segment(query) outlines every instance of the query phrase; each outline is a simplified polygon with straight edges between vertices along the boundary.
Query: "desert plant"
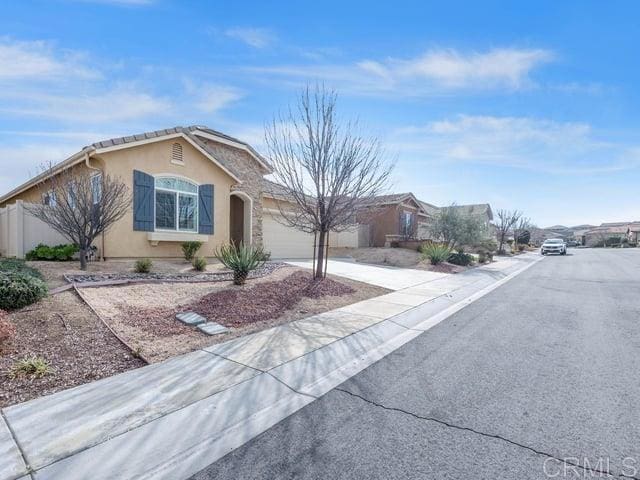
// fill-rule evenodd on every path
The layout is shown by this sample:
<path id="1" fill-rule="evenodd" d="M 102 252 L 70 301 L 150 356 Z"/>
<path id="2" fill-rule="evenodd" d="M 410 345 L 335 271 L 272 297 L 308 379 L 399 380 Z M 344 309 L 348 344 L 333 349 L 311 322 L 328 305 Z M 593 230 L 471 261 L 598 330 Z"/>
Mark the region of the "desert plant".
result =
<path id="1" fill-rule="evenodd" d="M 478 263 L 483 264 L 487 262 L 487 252 L 483 250 L 478 252 Z"/>
<path id="2" fill-rule="evenodd" d="M 197 257 L 193 259 L 192 263 L 194 270 L 201 272 L 206 270 L 207 262 L 205 258 L 203 257 Z"/>
<path id="3" fill-rule="evenodd" d="M 451 253 L 446 260 L 450 263 L 461 266 L 466 266 L 470 265 L 473 261 L 474 257 L 461 251 L 457 251 L 459 252 Z"/>
<path id="4" fill-rule="evenodd" d="M 238 245 L 231 244 L 222 246 L 214 251 L 214 254 L 223 265 L 232 270 L 234 274 L 233 283 L 236 285 L 243 285 L 250 271 L 260 267 L 265 263 L 265 254 L 262 247 L 246 246 L 242 243 Z"/>
<path id="5" fill-rule="evenodd" d="M 14 337 L 16 332 L 15 327 L 9 320 L 8 313 L 3 310 L 0 310 L 0 346 L 10 340 Z"/>
<path id="6" fill-rule="evenodd" d="M 42 274 L 36 269 L 27 265 L 23 260 L 15 259 L 4 259 L 0 261 L 0 273 L 23 273 L 37 278 L 42 280 Z"/>
<path id="7" fill-rule="evenodd" d="M 524 252 L 526 248 L 526 245 L 524 244 L 518 244 L 518 251 L 520 252 Z"/>
<path id="8" fill-rule="evenodd" d="M 439 243 L 434 243 L 430 242 L 430 243 L 423 244 L 420 248 L 420 252 L 422 253 L 422 257 L 429 260 L 432 265 L 437 265 L 447 260 L 447 259 L 451 253 L 450 249 L 447 245 Z"/>
<path id="9" fill-rule="evenodd" d="M 151 260 L 147 258 L 143 258 L 136 261 L 134 267 L 134 271 L 137 273 L 150 273 L 153 264 Z"/>
<path id="10" fill-rule="evenodd" d="M 182 250 L 185 260 L 189 261 L 193 260 L 196 254 L 201 247 L 204 242 L 196 241 L 188 241 L 181 244 Z"/>
<path id="11" fill-rule="evenodd" d="M 36 356 L 29 357 L 25 357 L 15 362 L 10 372 L 11 377 L 15 377 L 21 375 L 30 375 L 39 378 L 45 375 L 52 373 L 52 369 L 46 359 Z"/>
<path id="12" fill-rule="evenodd" d="M 32 250 L 26 253 L 25 258 L 28 260 L 44 260 L 67 261 L 71 260 L 74 254 L 78 252 L 79 250 L 77 246 L 72 244 L 65 244 L 57 245 L 52 247 L 44 244 L 39 244 Z"/>
<path id="13" fill-rule="evenodd" d="M 0 272 L 0 309 L 7 310 L 18 309 L 36 302 L 42 298 L 47 294 L 47 287 L 44 281 L 40 279 L 23 272 Z"/>

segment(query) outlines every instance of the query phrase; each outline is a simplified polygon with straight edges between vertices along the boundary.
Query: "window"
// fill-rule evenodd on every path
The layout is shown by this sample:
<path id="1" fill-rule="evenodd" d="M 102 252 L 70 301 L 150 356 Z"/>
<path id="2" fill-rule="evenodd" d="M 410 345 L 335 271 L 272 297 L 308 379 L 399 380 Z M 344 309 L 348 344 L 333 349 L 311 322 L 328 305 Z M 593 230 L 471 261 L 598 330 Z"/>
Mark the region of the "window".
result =
<path id="1" fill-rule="evenodd" d="M 155 229 L 164 230 L 189 231 L 193 232 L 197 231 L 198 199 L 198 186 L 194 183 L 185 179 L 173 177 L 156 177 L 155 182 Z"/>
<path id="2" fill-rule="evenodd" d="M 102 174 L 96 174 L 91 177 L 91 183 L 93 203 L 94 205 L 100 202 L 102 193 Z"/>
<path id="3" fill-rule="evenodd" d="M 183 164 L 183 149 L 181 144 L 179 143 L 173 143 L 172 145 L 171 156 L 171 163 L 179 164 Z"/>
<path id="4" fill-rule="evenodd" d="M 71 182 L 70 182 L 68 183 L 67 184 L 67 202 L 69 206 L 73 209 L 75 209 L 76 205 L 76 198 L 77 196 L 76 191 L 76 187 L 75 183 Z"/>
<path id="5" fill-rule="evenodd" d="M 43 195 L 43 204 L 48 206 L 55 207 L 57 204 L 56 196 L 54 191 L 50 191 Z"/>
<path id="6" fill-rule="evenodd" d="M 412 215 L 414 215 L 410 212 L 406 212 L 405 210 L 402 215 L 402 223 L 401 227 L 402 235 L 407 236 L 411 236 L 412 232 Z"/>

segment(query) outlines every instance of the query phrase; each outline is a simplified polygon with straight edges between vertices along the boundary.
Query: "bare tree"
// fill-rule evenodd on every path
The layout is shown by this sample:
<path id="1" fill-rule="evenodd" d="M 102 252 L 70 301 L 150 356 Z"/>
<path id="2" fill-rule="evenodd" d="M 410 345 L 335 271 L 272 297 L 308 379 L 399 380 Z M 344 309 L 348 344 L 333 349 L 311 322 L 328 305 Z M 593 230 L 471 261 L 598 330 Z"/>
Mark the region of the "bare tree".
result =
<path id="1" fill-rule="evenodd" d="M 522 217 L 522 212 L 515 210 L 506 210 L 502 209 L 497 212 L 498 221 L 496 224 L 496 228 L 499 244 L 498 253 L 504 253 L 504 244 L 508 234 Z"/>
<path id="2" fill-rule="evenodd" d="M 274 177 L 281 186 L 281 194 L 285 201 L 278 201 L 278 207 L 283 223 L 304 232 L 313 233 L 316 239 L 314 249 L 314 278 L 323 278 L 326 274 L 326 258 L 328 251 L 329 233 L 343 231 L 353 226 L 358 206 L 369 198 L 379 194 L 387 187 L 393 165 L 385 161 L 379 141 L 375 138 L 365 138 L 358 133 L 357 123 L 351 122 L 341 122 L 336 113 L 337 94 L 318 85 L 313 90 L 308 87 L 300 95 L 297 107 L 275 118 L 266 128 L 265 139 L 269 156 L 274 166 Z"/>
<path id="3" fill-rule="evenodd" d="M 81 269 L 86 270 L 87 254 L 94 240 L 124 216 L 130 207 L 132 199 L 128 187 L 119 179 L 106 174 L 75 167 L 57 173 L 52 165 L 43 169 L 43 179 L 39 185 L 43 204 L 32 204 L 25 207 L 31 214 L 45 223 L 79 247 Z"/>

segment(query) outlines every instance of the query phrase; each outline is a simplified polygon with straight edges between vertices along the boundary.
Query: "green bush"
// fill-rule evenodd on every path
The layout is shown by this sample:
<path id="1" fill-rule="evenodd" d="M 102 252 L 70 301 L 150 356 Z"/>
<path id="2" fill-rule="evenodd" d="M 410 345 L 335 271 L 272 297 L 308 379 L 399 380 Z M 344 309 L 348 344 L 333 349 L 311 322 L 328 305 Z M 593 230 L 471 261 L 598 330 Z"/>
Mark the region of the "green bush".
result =
<path id="1" fill-rule="evenodd" d="M 72 260 L 74 254 L 78 252 L 79 248 L 75 245 L 71 244 L 62 244 L 51 247 L 43 244 L 39 244 L 35 248 L 26 253 L 25 258 L 28 260 L 44 260 L 67 261 Z"/>
<path id="2" fill-rule="evenodd" d="M 181 244 L 182 250 L 185 260 L 190 261 L 194 259 L 195 255 L 202 246 L 203 242 L 197 241 L 188 241 Z"/>
<path id="3" fill-rule="evenodd" d="M 262 266 L 265 262 L 265 253 L 262 247 L 245 246 L 242 242 L 239 246 L 233 245 L 225 245 L 214 251 L 214 254 L 222 264 L 233 271 L 234 275 L 233 283 L 237 285 L 243 285 L 250 271 Z"/>
<path id="4" fill-rule="evenodd" d="M 444 244 L 434 243 L 424 243 L 420 248 L 420 251 L 422 254 L 423 259 L 428 259 L 432 265 L 437 265 L 447 260 L 451 252 L 448 246 Z"/>
<path id="5" fill-rule="evenodd" d="M 201 272 L 206 270 L 207 262 L 205 258 L 203 257 L 195 257 L 192 262 L 193 268 L 197 271 Z"/>
<path id="6" fill-rule="evenodd" d="M 150 273 L 153 264 L 151 260 L 147 258 L 143 258 L 136 261 L 134 267 L 134 271 L 137 273 Z"/>
<path id="7" fill-rule="evenodd" d="M 463 266 L 468 266 L 473 262 L 474 258 L 472 255 L 467 254 L 463 252 L 454 252 L 456 253 L 451 253 L 447 259 L 448 262 L 456 265 Z"/>
<path id="8" fill-rule="evenodd" d="M 29 357 L 25 357 L 15 362 L 10 372 L 10 376 L 14 378 L 20 375 L 32 376 L 38 378 L 48 374 L 51 374 L 53 371 L 46 359 L 42 357 L 33 356 Z"/>
<path id="9" fill-rule="evenodd" d="M 9 310 L 18 309 L 36 302 L 42 298 L 47 294 L 47 287 L 44 281 L 36 277 L 24 272 L 0 272 L 0 309 Z"/>
<path id="10" fill-rule="evenodd" d="M 39 279 L 43 278 L 41 273 L 36 269 L 32 267 L 26 265 L 25 261 L 17 259 L 4 259 L 0 261 L 0 273 L 23 273 L 34 277 Z"/>

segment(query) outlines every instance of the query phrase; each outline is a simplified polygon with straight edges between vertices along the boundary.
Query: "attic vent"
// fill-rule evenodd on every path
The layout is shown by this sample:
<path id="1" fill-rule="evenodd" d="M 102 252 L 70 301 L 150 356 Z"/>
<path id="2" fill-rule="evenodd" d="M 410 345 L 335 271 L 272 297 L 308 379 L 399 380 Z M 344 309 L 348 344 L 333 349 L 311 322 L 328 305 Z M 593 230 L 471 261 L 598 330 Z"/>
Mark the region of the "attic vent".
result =
<path id="1" fill-rule="evenodd" d="M 179 143 L 173 143 L 172 147 L 171 156 L 171 162 L 174 163 L 183 164 L 183 152 L 182 145 Z"/>

